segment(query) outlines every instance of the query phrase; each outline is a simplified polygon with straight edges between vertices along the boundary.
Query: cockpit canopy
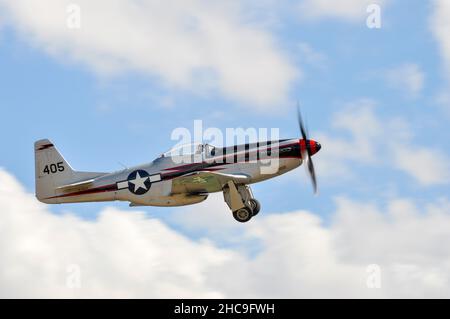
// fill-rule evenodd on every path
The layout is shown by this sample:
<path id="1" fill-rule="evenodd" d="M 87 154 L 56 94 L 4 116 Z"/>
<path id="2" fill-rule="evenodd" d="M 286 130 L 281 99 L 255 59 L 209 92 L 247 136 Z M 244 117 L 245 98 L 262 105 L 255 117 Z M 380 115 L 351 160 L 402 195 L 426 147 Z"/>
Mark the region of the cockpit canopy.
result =
<path id="1" fill-rule="evenodd" d="M 209 144 L 205 143 L 190 143 L 186 144 L 177 145 L 161 155 L 160 158 L 169 157 L 186 156 L 199 155 L 203 155 L 207 157 L 214 156 L 215 152 L 215 147 Z"/>

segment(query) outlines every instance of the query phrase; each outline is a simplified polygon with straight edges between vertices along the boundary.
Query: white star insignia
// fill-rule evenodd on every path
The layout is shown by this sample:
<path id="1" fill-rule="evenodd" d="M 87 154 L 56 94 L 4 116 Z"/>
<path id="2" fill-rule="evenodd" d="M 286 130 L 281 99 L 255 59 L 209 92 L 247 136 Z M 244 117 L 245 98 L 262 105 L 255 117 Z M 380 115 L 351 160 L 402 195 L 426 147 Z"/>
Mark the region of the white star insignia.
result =
<path id="1" fill-rule="evenodd" d="M 145 190 L 147 190 L 145 183 L 148 179 L 150 177 L 142 177 L 138 174 L 140 173 L 138 171 L 134 180 L 129 180 L 129 182 L 135 186 L 134 192 L 136 192 L 141 188 Z"/>

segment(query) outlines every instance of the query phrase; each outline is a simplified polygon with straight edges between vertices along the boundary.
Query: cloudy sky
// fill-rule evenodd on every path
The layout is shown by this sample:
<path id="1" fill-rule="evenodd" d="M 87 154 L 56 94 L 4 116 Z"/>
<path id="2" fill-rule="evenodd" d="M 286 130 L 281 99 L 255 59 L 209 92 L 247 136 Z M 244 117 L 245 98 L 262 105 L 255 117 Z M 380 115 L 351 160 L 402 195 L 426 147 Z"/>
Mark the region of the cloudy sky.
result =
<path id="1" fill-rule="evenodd" d="M 0 0 L 0 137 L 2 148 L 0 159 L 0 297 L 444 297 L 450 297 L 450 165 L 450 129 L 450 2 L 446 0 L 366 0 L 204 1 L 101 0 Z M 128 208 L 126 203 L 45 206 L 34 199 L 34 172 L 33 141 L 49 137 L 78 171 L 111 171 L 149 161 L 172 146 L 171 132 L 178 127 L 193 129 L 194 120 L 202 119 L 204 127 L 231 128 L 279 128 L 281 137 L 298 137 L 294 103 L 300 99 L 312 136 L 321 142 L 323 148 L 315 158 L 321 195 L 314 197 L 303 168 L 252 187 L 264 210 L 247 225 L 236 224 L 219 194 L 196 206 L 176 208 Z M 381 28 L 368 28 L 366 22 L 376 3 L 381 10 Z M 80 9 L 80 29 L 72 17 Z"/>

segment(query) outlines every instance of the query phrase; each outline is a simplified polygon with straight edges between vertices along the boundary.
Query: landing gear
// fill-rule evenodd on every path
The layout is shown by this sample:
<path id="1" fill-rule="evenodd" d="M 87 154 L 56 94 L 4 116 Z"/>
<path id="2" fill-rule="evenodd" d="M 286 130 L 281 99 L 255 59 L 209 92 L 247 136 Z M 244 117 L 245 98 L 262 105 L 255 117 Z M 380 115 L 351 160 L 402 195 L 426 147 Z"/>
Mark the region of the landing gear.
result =
<path id="1" fill-rule="evenodd" d="M 261 207 L 259 202 L 254 198 L 252 193 L 250 187 L 246 185 L 236 185 L 233 181 L 229 181 L 225 187 L 223 191 L 225 201 L 233 213 L 233 217 L 239 222 L 243 223 L 248 222 L 251 218 L 259 213 Z"/>
<path id="2" fill-rule="evenodd" d="M 252 210 L 252 215 L 255 216 L 260 212 L 261 206 L 258 200 L 257 200 L 253 198 L 248 201 L 249 206 Z"/>
<path id="3" fill-rule="evenodd" d="M 245 208 L 241 208 L 236 211 L 233 212 L 233 217 L 239 222 L 244 223 L 249 221 L 253 216 L 253 214 L 250 208 L 244 207 Z"/>

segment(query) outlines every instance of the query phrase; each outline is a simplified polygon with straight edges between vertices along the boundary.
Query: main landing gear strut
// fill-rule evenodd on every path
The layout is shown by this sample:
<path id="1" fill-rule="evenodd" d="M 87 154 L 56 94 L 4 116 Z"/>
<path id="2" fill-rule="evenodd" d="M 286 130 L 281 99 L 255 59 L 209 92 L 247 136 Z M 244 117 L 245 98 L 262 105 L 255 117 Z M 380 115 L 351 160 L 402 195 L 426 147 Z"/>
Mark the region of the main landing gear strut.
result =
<path id="1" fill-rule="evenodd" d="M 233 216 L 237 221 L 242 223 L 247 222 L 254 216 L 256 216 L 259 212 L 261 207 L 259 202 L 254 198 L 250 187 L 246 185 L 236 185 L 233 181 L 229 181 L 225 187 L 223 191 L 225 201 L 231 210 L 233 214 Z"/>

